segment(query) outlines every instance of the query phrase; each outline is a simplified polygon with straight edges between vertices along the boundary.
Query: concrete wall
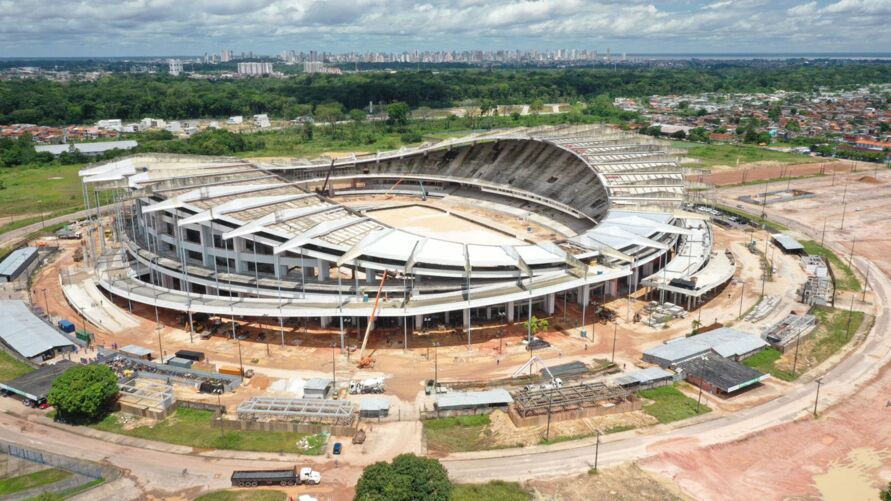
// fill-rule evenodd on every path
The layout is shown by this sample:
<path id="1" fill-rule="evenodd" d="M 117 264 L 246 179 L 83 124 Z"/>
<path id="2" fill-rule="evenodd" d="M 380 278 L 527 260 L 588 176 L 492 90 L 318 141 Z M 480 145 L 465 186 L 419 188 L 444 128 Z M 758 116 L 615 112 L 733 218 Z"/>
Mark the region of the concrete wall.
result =
<path id="1" fill-rule="evenodd" d="M 632 397 L 622 402 L 609 407 L 605 407 L 600 405 L 562 412 L 551 412 L 551 423 L 562 421 L 573 420 L 591 417 L 630 412 L 642 409 L 642 401 L 636 397 Z M 540 415 L 527 417 L 525 418 L 516 413 L 515 406 L 511 406 L 508 414 L 515 426 L 522 427 L 531 426 L 546 425 L 548 418 L 547 413 Z"/>

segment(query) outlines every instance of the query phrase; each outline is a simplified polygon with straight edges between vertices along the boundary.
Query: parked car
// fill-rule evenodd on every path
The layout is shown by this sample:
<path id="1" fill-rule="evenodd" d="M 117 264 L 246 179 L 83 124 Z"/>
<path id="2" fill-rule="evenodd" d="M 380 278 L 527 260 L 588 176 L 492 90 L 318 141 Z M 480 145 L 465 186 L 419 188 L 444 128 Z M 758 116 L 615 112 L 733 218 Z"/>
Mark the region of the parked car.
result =
<path id="1" fill-rule="evenodd" d="M 528 344 L 527 342 L 526 349 L 529 351 L 533 351 L 535 350 L 547 348 L 552 345 L 548 342 L 539 338 L 533 338 Z"/>
<path id="2" fill-rule="evenodd" d="M 336 442 L 333 447 L 332 453 L 335 455 L 340 455 L 342 451 L 342 445 L 340 442 Z"/>

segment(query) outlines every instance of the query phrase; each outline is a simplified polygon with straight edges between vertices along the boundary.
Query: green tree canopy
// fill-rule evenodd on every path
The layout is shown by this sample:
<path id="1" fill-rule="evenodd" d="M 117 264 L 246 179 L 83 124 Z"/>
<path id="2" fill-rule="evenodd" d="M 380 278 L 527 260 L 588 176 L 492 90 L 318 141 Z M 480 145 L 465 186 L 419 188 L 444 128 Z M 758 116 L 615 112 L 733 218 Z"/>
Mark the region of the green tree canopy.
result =
<path id="1" fill-rule="evenodd" d="M 547 319 L 539 319 L 538 317 L 533 315 L 530 320 L 525 321 L 523 325 L 528 329 L 531 322 L 531 330 L 533 334 L 536 334 L 543 331 L 547 330 L 549 327 L 549 323 Z"/>
<path id="2" fill-rule="evenodd" d="M 372 464 L 365 469 L 357 484 L 355 499 L 359 501 L 411 501 L 415 500 L 446 501 L 450 498 L 452 486 L 444 467 L 435 459 L 421 457 L 411 454 L 402 454 L 393 459 L 392 463 L 380 462 Z"/>
<path id="3" fill-rule="evenodd" d="M 409 105 L 403 102 L 393 102 L 385 108 L 388 116 L 387 123 L 391 125 L 396 125 L 403 126 L 407 124 L 410 113 L 410 109 Z"/>
<path id="4" fill-rule="evenodd" d="M 108 366 L 97 364 L 89 364 L 70 368 L 53 382 L 47 398 L 49 404 L 53 405 L 61 415 L 78 416 L 92 419 L 98 417 L 107 407 L 107 405 L 119 392 L 116 375 Z"/>

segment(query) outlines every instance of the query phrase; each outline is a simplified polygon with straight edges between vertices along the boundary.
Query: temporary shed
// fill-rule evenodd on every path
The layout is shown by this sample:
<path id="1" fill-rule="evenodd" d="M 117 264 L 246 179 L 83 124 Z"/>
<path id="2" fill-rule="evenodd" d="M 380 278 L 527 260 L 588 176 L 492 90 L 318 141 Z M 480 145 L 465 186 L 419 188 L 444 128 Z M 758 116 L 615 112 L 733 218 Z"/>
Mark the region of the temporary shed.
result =
<path id="1" fill-rule="evenodd" d="M 304 398 L 309 399 L 326 399 L 333 386 L 332 379 L 320 378 L 314 378 L 308 380 L 304 386 Z"/>
<path id="2" fill-rule="evenodd" d="M 763 373 L 739 363 L 717 355 L 710 354 L 684 362 L 678 365 L 677 370 L 689 382 L 707 391 L 719 394 L 731 394 L 769 378 L 768 374 Z"/>
<path id="3" fill-rule="evenodd" d="M 14 281 L 26 271 L 38 259 L 38 248 L 34 247 L 24 247 L 11 252 L 7 257 L 0 262 L 0 283 L 5 283 Z"/>
<path id="4" fill-rule="evenodd" d="M 643 359 L 648 362 L 657 364 L 664 368 L 672 367 L 689 359 L 696 358 L 708 353 L 713 352 L 726 358 L 737 360 L 743 359 L 765 348 L 767 344 L 764 340 L 755 335 L 734 329 L 725 327 L 689 337 L 677 339 L 644 351 Z"/>
<path id="5" fill-rule="evenodd" d="M 46 365 L 34 371 L 13 380 L 4 383 L 0 383 L 0 389 L 4 390 L 10 393 L 17 394 L 35 402 L 39 402 L 45 399 L 54 381 L 62 374 L 70 368 L 78 364 L 66 360 L 62 360 L 55 364 L 51 365 Z"/>
<path id="6" fill-rule="evenodd" d="M 471 409 L 498 407 L 505 407 L 512 403 L 513 399 L 510 393 L 503 389 L 494 389 L 485 391 L 448 393 L 438 397 L 435 405 L 438 410 L 448 410 Z"/>
<path id="7" fill-rule="evenodd" d="M 377 418 L 388 416 L 390 404 L 388 400 L 380 398 L 366 398 L 360 401 L 360 417 L 367 418 Z"/>
<path id="8" fill-rule="evenodd" d="M 0 329 L 0 341 L 23 357 L 38 361 L 46 360 L 53 357 L 57 352 L 74 351 L 75 347 L 74 343 L 50 325 L 38 317 L 20 300 L 0 301 L 0 316 L 3 320 L 3 329 Z"/>

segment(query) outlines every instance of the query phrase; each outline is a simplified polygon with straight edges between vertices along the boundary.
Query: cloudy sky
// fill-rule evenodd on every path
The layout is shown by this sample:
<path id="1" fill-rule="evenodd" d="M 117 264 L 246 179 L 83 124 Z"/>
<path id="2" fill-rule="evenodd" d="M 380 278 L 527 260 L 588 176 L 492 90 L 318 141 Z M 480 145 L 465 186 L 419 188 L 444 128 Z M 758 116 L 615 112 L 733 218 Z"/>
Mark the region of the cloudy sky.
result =
<path id="1" fill-rule="evenodd" d="M 80 56 L 195 55 L 229 49 L 274 55 L 284 49 L 340 51 L 453 49 L 544 48 L 573 47 L 633 53 L 712 52 L 891 52 L 891 0 L 721 0 L 708 3 L 694 0 L 647 1 L 643 0 L 437 0 L 430 3 L 395 0 L 0 0 L 0 56 Z"/>

